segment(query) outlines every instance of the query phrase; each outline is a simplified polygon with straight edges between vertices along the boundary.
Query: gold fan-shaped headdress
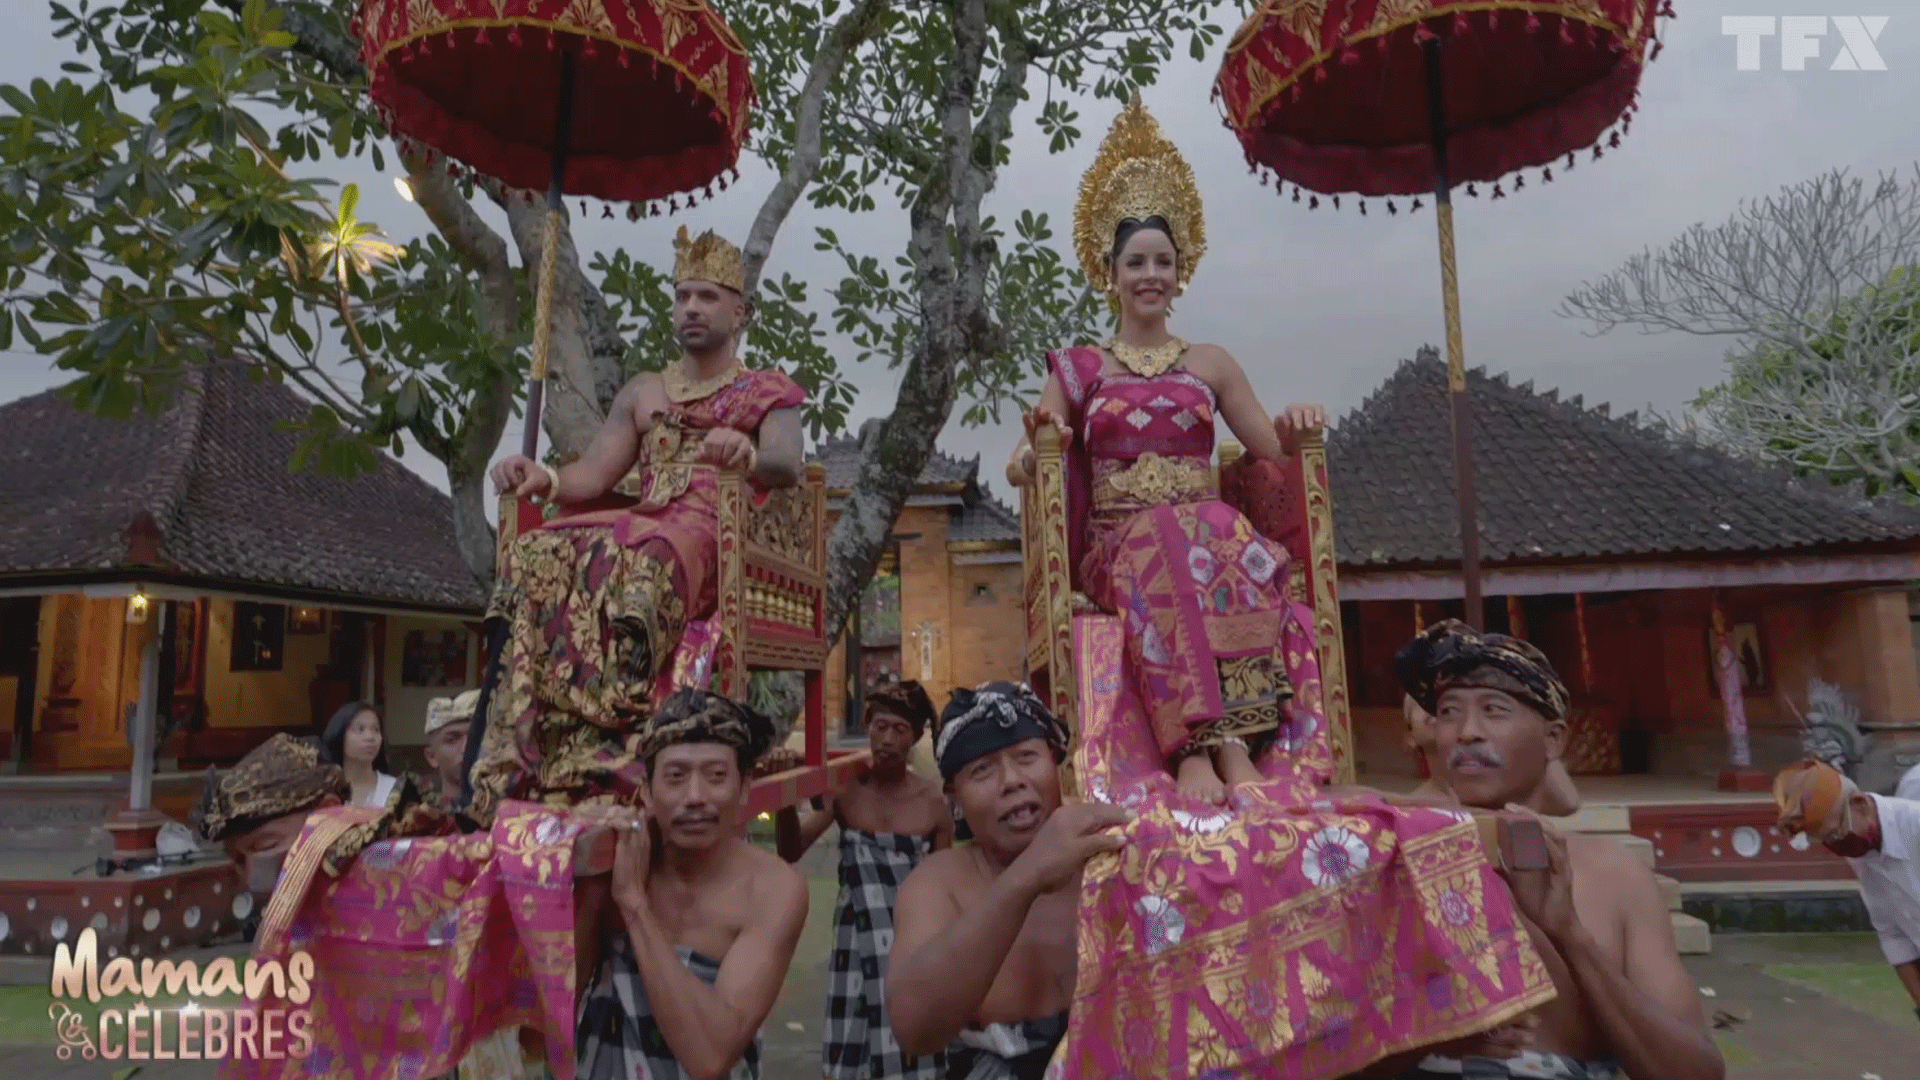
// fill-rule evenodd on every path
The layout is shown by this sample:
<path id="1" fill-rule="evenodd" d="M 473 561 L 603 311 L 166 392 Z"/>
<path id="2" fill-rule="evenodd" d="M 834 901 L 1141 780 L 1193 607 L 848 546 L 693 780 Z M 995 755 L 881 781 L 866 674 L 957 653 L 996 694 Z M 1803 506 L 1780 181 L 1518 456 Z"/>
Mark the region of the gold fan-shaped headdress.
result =
<path id="1" fill-rule="evenodd" d="M 1082 181 L 1074 216 L 1074 245 L 1086 276 L 1096 291 L 1107 292 L 1111 287 L 1109 259 L 1116 230 L 1123 221 L 1160 217 L 1168 222 L 1179 257 L 1179 279 L 1182 287 L 1189 283 L 1205 251 L 1204 211 L 1192 169 L 1136 95 L 1115 121 Z"/>
<path id="2" fill-rule="evenodd" d="M 740 249 L 711 230 L 691 239 L 687 226 L 681 225 L 674 240 L 675 258 L 674 280 L 676 284 L 691 280 L 709 281 L 737 292 L 744 292 L 743 258 Z"/>

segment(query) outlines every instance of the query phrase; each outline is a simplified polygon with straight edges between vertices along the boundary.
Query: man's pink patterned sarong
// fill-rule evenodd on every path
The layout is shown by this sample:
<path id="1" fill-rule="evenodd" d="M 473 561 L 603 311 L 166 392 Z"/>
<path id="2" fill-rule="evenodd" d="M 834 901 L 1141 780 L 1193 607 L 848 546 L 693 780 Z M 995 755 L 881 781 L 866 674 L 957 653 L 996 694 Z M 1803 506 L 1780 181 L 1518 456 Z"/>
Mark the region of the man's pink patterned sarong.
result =
<path id="1" fill-rule="evenodd" d="M 1088 863 L 1080 908 L 1078 986 L 1067 1035 L 1048 1075 L 1063 1080 L 1108 1080 L 1112 1078 L 1333 1080 L 1388 1056 L 1494 1027 L 1551 1000 L 1556 993 L 1467 814 L 1450 810 L 1394 807 L 1373 798 L 1325 798 L 1332 765 L 1308 610 L 1295 602 L 1283 630 L 1287 671 L 1296 693 L 1275 743 L 1260 762 L 1268 783 L 1236 791 L 1231 808 L 1214 807 L 1179 795 L 1123 666 L 1123 627 L 1112 615 L 1081 615 L 1073 621 L 1081 732 L 1075 762 L 1086 797 L 1126 806 L 1137 813 L 1123 850 Z"/>
<path id="2" fill-rule="evenodd" d="M 423 1080 L 451 1073 L 475 1043 L 503 1028 L 529 1027 L 545 1033 L 551 1075 L 561 1080 L 574 1077 L 574 841 L 584 826 L 559 810 L 506 801 L 489 833 L 380 841 L 364 850 L 338 879 L 318 870 L 322 854 L 343 827 L 366 816 L 347 807 L 313 814 L 288 858 L 283 878 L 256 940 L 255 958 L 285 963 L 302 949 L 314 960 L 310 1000 L 303 1005 L 278 999 L 257 1002 L 251 1008 L 308 1009 L 314 1046 L 306 1060 L 229 1060 L 221 1069 L 222 1080 Z"/>

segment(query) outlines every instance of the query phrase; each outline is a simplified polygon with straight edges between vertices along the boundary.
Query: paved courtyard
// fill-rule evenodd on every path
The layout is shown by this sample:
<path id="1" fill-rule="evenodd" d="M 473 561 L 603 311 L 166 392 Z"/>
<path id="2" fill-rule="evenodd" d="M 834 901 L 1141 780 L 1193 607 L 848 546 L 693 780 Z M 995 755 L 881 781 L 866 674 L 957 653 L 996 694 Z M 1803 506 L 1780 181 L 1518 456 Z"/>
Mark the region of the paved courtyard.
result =
<path id="1" fill-rule="evenodd" d="M 1893 974 L 1880 959 L 1871 935 L 1717 935 L 1712 956 L 1687 958 L 1701 987 L 1709 1014 L 1723 1014 L 1717 1036 L 1728 1059 L 1730 1080 L 1911 1080 L 1920 1075 L 1920 1025 Z M 9 961 L 0 970 L 0 992 L 0 1076 L 64 1080 L 212 1080 L 216 1067 L 210 1063 L 58 1060 L 47 1014 L 46 965 Z M 762 1031 L 767 1080 L 812 1080 L 820 1075 L 819 1040 L 834 890 L 830 840 L 806 860 L 812 886 L 812 909 L 794 968 L 778 1006 Z"/>

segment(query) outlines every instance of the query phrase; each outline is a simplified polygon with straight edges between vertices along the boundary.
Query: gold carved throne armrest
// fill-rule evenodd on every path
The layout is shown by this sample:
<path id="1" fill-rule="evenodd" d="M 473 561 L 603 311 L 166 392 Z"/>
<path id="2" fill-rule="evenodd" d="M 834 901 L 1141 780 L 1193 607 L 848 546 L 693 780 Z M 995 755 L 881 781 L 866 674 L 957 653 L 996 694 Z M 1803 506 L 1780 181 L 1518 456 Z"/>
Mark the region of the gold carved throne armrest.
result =
<path id="1" fill-rule="evenodd" d="M 1022 491 L 1022 541 L 1027 619 L 1027 667 L 1030 684 L 1043 700 L 1077 732 L 1071 652 L 1072 616 L 1094 608 L 1088 599 L 1075 591 L 1072 572 L 1066 494 L 1066 457 L 1059 432 L 1050 425 L 1041 425 L 1034 435 L 1035 477 Z"/>
<path id="2" fill-rule="evenodd" d="M 1219 484 L 1222 499 L 1246 515 L 1259 532 L 1286 548 L 1293 561 L 1290 596 L 1310 609 L 1320 671 L 1322 703 L 1334 757 L 1337 783 L 1354 783 L 1355 771 L 1338 587 L 1337 556 L 1324 431 L 1304 433 L 1294 455 L 1278 463 L 1247 459 L 1238 443 L 1222 442 L 1220 449 Z"/>
<path id="3" fill-rule="evenodd" d="M 722 471 L 719 487 L 719 525 L 716 573 L 716 617 L 721 633 L 716 656 L 715 689 L 737 700 L 744 698 L 749 670 L 823 671 L 828 650 L 824 635 L 826 510 L 824 465 L 809 463 L 803 481 L 795 486 L 756 494 L 742 472 Z"/>

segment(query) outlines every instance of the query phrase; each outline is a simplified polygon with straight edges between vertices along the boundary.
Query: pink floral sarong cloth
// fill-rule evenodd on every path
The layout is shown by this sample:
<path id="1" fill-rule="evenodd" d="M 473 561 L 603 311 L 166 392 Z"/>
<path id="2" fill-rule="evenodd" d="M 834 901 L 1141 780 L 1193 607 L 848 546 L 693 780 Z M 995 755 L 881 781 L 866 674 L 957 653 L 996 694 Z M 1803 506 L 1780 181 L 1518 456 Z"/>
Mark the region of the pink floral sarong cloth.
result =
<path id="1" fill-rule="evenodd" d="M 1176 1080 L 1334 1080 L 1388 1056 L 1498 1026 L 1554 998 L 1555 990 L 1466 812 L 1389 806 L 1376 797 L 1327 797 L 1334 765 L 1308 608 L 1290 598 L 1291 555 L 1206 491 L 1204 474 L 1172 472 L 1183 515 L 1165 553 L 1147 552 L 1142 528 L 1110 512 L 1088 513 L 1108 461 L 1152 454 L 1197 463 L 1212 456 L 1211 392 L 1180 370 L 1155 379 L 1101 378 L 1099 353 L 1075 348 L 1049 357 L 1074 410 L 1068 496 L 1072 563 L 1090 578 L 1084 590 L 1116 613 L 1075 616 L 1072 639 L 1080 724 L 1074 762 L 1085 796 L 1134 810 L 1125 848 L 1088 863 L 1078 926 L 1079 977 L 1068 1030 L 1049 1070 L 1050 1080 L 1107 1080 L 1130 1077 Z M 1187 799 L 1176 789 L 1167 756 L 1182 735 L 1237 716 L 1247 729 L 1272 731 L 1258 762 L 1266 782 L 1239 788 L 1226 808 Z M 1206 579 L 1205 589 L 1140 587 L 1182 573 Z M 1233 657 L 1271 658 L 1272 671 L 1234 673 Z M 1166 523 L 1165 508 L 1145 507 L 1132 521 Z M 1262 619 L 1264 643 L 1241 632 Z M 1220 584 L 1223 565 L 1247 577 Z M 1272 556 L 1270 565 L 1247 558 L 1256 547 Z M 1134 560 L 1123 573 L 1101 563 Z"/>
<path id="2" fill-rule="evenodd" d="M 336 878 L 319 869 L 324 851 L 340 832 L 367 817 L 366 812 L 342 808 L 314 813 L 293 849 L 256 941 L 255 959 L 287 962 L 301 950 L 314 961 L 308 1002 L 264 999 L 247 1007 L 308 1010 L 313 1047 L 305 1059 L 229 1060 L 220 1067 L 221 1080 L 426 1080 L 453 1072 L 472 1047 L 501 1029 L 532 1028 L 544 1033 L 550 1072 L 560 1080 L 574 1077 L 574 842 L 584 826 L 561 811 L 512 801 L 503 803 L 492 830 L 459 836 L 388 839 L 369 846 Z"/>

